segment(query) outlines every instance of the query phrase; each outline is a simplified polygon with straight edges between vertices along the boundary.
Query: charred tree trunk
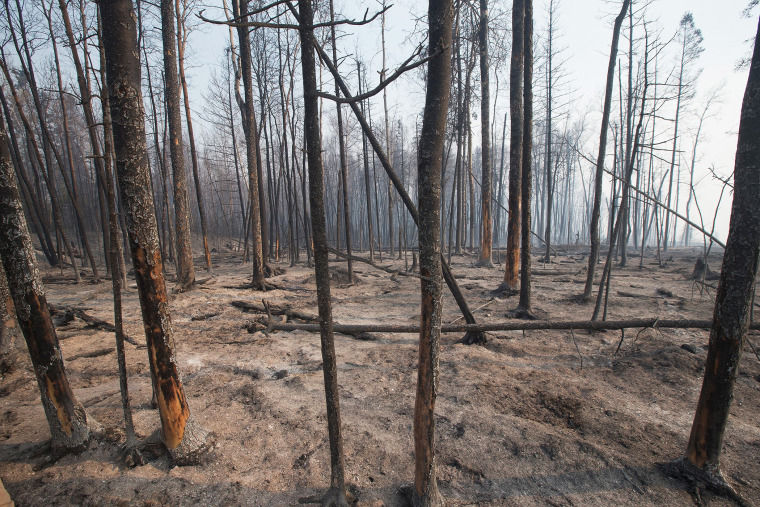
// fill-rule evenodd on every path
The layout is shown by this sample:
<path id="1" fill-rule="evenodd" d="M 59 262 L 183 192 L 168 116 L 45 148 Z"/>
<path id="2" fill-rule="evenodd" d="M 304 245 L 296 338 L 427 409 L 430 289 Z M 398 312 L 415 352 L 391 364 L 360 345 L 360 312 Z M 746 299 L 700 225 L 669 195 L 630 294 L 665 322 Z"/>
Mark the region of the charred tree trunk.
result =
<path id="1" fill-rule="evenodd" d="M 351 225 L 348 193 L 347 156 L 345 143 L 342 110 L 340 103 L 336 103 L 338 129 L 340 174 L 343 183 L 342 185 L 343 215 L 345 232 L 346 250 L 349 257 L 347 260 L 348 278 L 349 283 L 353 283 L 353 263 L 351 257 L 352 253 L 351 230 Z M 371 203 L 369 192 L 367 192 L 368 212 L 368 227 L 370 239 L 370 261 L 373 260 L 372 236 Z M 364 152 L 365 180 L 367 191 L 369 190 L 366 139 L 363 137 Z M 331 38 L 332 44 L 333 60 L 337 62 L 337 55 L 335 26 L 331 25 Z M 330 12 L 331 22 L 334 22 L 334 17 L 333 0 L 330 0 Z M 336 96 L 340 96 L 339 86 L 335 82 L 335 92 Z"/>
<path id="2" fill-rule="evenodd" d="M 345 483 L 343 444 L 342 440 L 336 358 L 334 345 L 332 311 L 330 296 L 330 285 L 324 199 L 322 151 L 314 49 L 313 16 L 311 0 L 299 0 L 299 32 L 301 40 L 301 58 L 304 94 L 304 133 L 307 143 L 309 175 L 309 186 L 315 269 L 319 315 L 321 330 L 321 343 L 331 462 L 331 485 L 322 505 L 348 505 Z"/>
<path id="3" fill-rule="evenodd" d="M 421 283 L 421 313 L 419 343 L 418 374 L 414 420 L 415 460 L 415 487 L 413 496 L 414 504 L 422 506 L 436 506 L 442 503 L 437 487 L 435 449 L 435 405 L 437 393 L 437 383 L 442 302 L 442 257 L 440 249 L 440 212 L 442 157 L 447 113 L 450 94 L 452 27 L 453 9 L 451 0 L 430 0 L 428 13 L 429 27 L 429 55 L 434 55 L 428 64 L 428 82 L 422 128 L 420 136 L 418 162 L 420 275 L 424 277 Z"/>
<path id="4" fill-rule="evenodd" d="M 113 125 L 114 146 L 118 179 L 122 194 L 131 251 L 147 343 L 150 368 L 162 426 L 162 439 L 177 464 L 194 464 L 207 450 L 206 434 L 202 427 L 193 422 L 178 371 L 174 349 L 174 341 L 152 197 L 152 186 L 147 163 L 147 154 L 135 18 L 131 0 L 100 1 L 103 32 L 110 34 L 104 40 L 109 95 Z"/>
<path id="5" fill-rule="evenodd" d="M 525 51 L 524 46 L 524 0 L 513 0 L 512 23 L 512 48 L 510 70 L 510 116 L 511 122 L 508 215 L 507 248 L 503 286 L 510 290 L 515 290 L 518 286 L 521 216 L 521 189 L 523 134 L 523 72 Z"/>
<path id="6" fill-rule="evenodd" d="M 11 158 L 5 123 L 0 117 L 0 254 L 10 290 L 17 313 L 18 322 L 26 340 L 41 396 L 43 406 L 49 425 L 54 449 L 71 450 L 82 448 L 87 442 L 89 437 L 85 411 L 74 395 L 67 377 L 56 333 L 52 321 L 37 267 L 34 250 L 24 216 Z"/>
<path id="7" fill-rule="evenodd" d="M 252 69 L 251 59 L 250 36 L 247 27 L 239 26 L 238 31 L 241 69 L 244 87 L 245 105 L 244 123 L 245 123 L 247 163 L 248 167 L 250 204 L 249 208 L 251 229 L 252 261 L 252 289 L 257 290 L 265 289 L 264 264 L 261 236 L 261 217 L 260 213 L 257 162 L 257 148 L 258 140 L 256 119 L 253 100 Z M 237 16 L 248 11 L 248 0 L 233 0 L 233 14 Z M 244 23 L 247 19 L 247 15 L 240 20 Z"/>
<path id="8" fill-rule="evenodd" d="M 174 0 L 161 0 L 161 10 L 165 88 L 164 93 L 169 125 L 169 139 L 173 181 L 175 221 L 175 227 L 177 242 L 177 285 L 179 289 L 184 290 L 192 286 L 195 281 L 194 266 L 192 254 L 192 241 L 189 218 L 189 200 L 185 170 L 179 97 L 179 83 L 176 47 L 176 33 L 174 19 Z"/>
<path id="9" fill-rule="evenodd" d="M 480 16 L 479 39 L 481 85 L 481 144 L 482 150 L 481 159 L 482 171 L 481 188 L 482 194 L 481 198 L 482 214 L 481 242 L 480 265 L 487 267 L 493 267 L 491 256 L 493 236 L 492 231 L 492 215 L 491 211 L 492 179 L 490 115 L 488 40 L 488 19 L 487 0 L 480 0 Z"/>
<path id="10" fill-rule="evenodd" d="M 758 101 L 760 97 L 760 47 L 756 42 L 741 112 L 734 175 L 734 196 L 729 230 L 719 284 L 715 298 L 716 302 L 703 383 L 686 452 L 688 463 L 720 479 L 720 455 L 740 359 L 752 312 L 752 302 L 760 252 L 760 143 L 760 112 Z"/>
<path id="11" fill-rule="evenodd" d="M 583 299 L 590 298 L 593 287 L 594 274 L 600 247 L 599 226 L 604 168 L 604 160 L 606 155 L 607 133 L 609 126 L 609 120 L 614 80 L 614 72 L 617 55 L 619 37 L 622 23 L 630 4 L 630 0 L 624 0 L 619 14 L 615 19 L 608 67 L 606 87 L 601 129 L 599 149 L 596 166 L 594 197 L 590 229 L 590 236 L 591 250 L 589 260 L 586 283 L 584 288 Z"/>
<path id="12" fill-rule="evenodd" d="M 198 166 L 198 159 L 196 150 L 187 83 L 185 76 L 184 60 L 185 46 L 187 38 L 185 25 L 180 8 L 180 0 L 175 0 L 175 12 L 177 20 L 177 52 L 179 68 L 179 80 L 181 84 L 190 149 L 193 176 L 195 185 L 196 195 L 204 249 L 204 255 L 207 273 L 211 275 L 212 269 L 208 239 L 206 216 L 203 199 L 203 195 Z"/>
<path id="13" fill-rule="evenodd" d="M 524 40 L 524 55 L 523 118 L 521 202 L 521 253 L 520 294 L 518 306 L 513 315 L 522 318 L 534 318 L 531 312 L 531 225 L 532 145 L 533 121 L 533 91 L 532 87 L 533 71 L 533 0 L 524 0 L 524 26 L 523 30 Z"/>

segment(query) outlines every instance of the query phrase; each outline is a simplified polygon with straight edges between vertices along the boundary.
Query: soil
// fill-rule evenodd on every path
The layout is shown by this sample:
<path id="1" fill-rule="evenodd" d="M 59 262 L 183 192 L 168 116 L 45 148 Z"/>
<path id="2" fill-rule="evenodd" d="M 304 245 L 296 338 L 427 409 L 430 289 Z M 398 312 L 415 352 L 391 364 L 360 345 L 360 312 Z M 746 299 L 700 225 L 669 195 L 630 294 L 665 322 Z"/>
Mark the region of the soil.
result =
<path id="1" fill-rule="evenodd" d="M 231 306 L 232 300 L 262 301 L 317 315 L 313 271 L 305 265 L 274 264 L 285 272 L 269 279 L 278 289 L 258 293 L 245 288 L 248 267 L 237 253 L 225 252 L 214 254 L 214 276 L 192 290 L 170 296 L 176 351 L 194 420 L 213 433 L 215 445 L 206 463 L 175 468 L 165 452 L 147 453 L 148 463 L 129 469 L 122 454 L 124 435 L 113 334 L 89 327 L 78 318 L 59 326 L 58 333 L 73 389 L 90 416 L 106 427 L 105 435 L 82 452 L 53 459 L 46 445 L 49 433 L 28 357 L 22 355 L 14 370 L 0 377 L 0 477 L 17 505 L 113 505 L 180 506 L 293 505 L 327 491 L 330 476 L 319 334 L 304 332 L 263 333 L 255 323 L 266 317 Z M 445 334 L 442 339 L 436 425 L 439 488 L 448 505 L 690 505 L 693 501 L 687 486 L 667 476 L 658 465 L 679 458 L 684 452 L 703 375 L 709 333 L 705 330 L 642 330 L 590 334 L 585 331 L 517 331 L 489 333 L 485 346 L 458 345 L 459 334 Z M 336 343 L 347 479 L 361 506 L 405 505 L 399 488 L 414 480 L 412 421 L 416 380 L 417 344 L 416 335 L 375 333 L 361 338 L 337 334 Z M 712 319 L 714 289 L 689 281 L 699 250 L 674 249 L 661 266 L 649 251 L 640 270 L 638 256 L 613 272 L 607 319 L 642 317 Z M 355 262 L 356 283 L 347 284 L 344 261 L 333 260 L 334 319 L 340 323 L 415 324 L 419 318 L 419 283 L 417 278 L 392 275 Z M 760 506 L 760 363 L 748 345 L 740 365 L 721 464 L 726 479 L 748 500 Z M 584 285 L 587 248 L 563 248 L 549 265 L 534 259 L 533 302 L 536 315 L 547 320 L 590 319 L 594 304 L 575 302 Z M 159 427 L 158 414 L 151 406 L 151 386 L 135 284 L 131 279 L 124 296 L 126 331 L 139 345 L 126 344 L 131 397 L 138 436 L 145 439 Z M 453 257 L 453 269 L 478 322 L 500 322 L 517 304 L 517 297 L 495 298 L 490 294 L 502 281 L 503 267 L 475 268 L 476 256 Z M 90 315 L 113 323 L 111 284 L 73 283 L 64 272 L 44 271 L 48 300 L 58 307 L 83 308 Z M 445 295 L 445 323 L 460 318 L 452 296 Z M 730 501 L 706 492 L 701 499 L 709 505 L 730 505 Z M 404 261 L 385 257 L 378 263 L 404 269 Z M 719 269 L 720 256 L 710 256 L 711 269 Z M 750 342 L 760 348 L 760 338 L 750 333 Z"/>

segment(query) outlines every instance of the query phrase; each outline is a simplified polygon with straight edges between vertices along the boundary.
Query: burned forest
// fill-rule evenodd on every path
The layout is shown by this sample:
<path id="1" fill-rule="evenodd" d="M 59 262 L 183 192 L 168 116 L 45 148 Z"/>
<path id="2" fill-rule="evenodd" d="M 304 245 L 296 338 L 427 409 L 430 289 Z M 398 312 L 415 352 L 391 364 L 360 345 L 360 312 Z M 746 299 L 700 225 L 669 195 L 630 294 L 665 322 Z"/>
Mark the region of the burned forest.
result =
<path id="1" fill-rule="evenodd" d="M 4 0 L 0 22 L 0 505 L 270 506 L 670 505 L 760 505 L 760 325 L 754 319 L 760 236 L 760 13 L 756 0 L 725 6 L 681 0 L 458 0 L 343 2 L 336 0 L 155 0 Z"/>

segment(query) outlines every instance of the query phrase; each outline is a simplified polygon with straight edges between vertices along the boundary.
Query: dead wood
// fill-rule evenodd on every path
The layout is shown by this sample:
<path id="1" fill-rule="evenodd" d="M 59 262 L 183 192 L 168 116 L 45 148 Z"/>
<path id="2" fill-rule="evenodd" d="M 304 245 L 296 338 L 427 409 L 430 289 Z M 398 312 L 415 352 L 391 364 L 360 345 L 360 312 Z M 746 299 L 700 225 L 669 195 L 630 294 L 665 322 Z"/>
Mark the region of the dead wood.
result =
<path id="1" fill-rule="evenodd" d="M 341 252 L 328 246 L 328 251 L 339 257 L 365 263 L 379 270 L 392 274 L 392 279 L 399 275 L 420 278 L 420 275 L 412 272 L 406 272 L 402 270 L 392 268 L 379 265 L 374 262 L 359 256 L 351 255 Z M 416 266 L 416 253 L 413 264 L 413 270 Z"/>
<path id="2" fill-rule="evenodd" d="M 642 318 L 611 321 L 559 321 L 537 320 L 527 321 L 519 320 L 482 324 L 445 324 L 441 326 L 441 331 L 446 333 L 503 331 L 518 330 L 616 330 L 632 328 L 685 329 L 709 329 L 712 325 L 712 320 L 667 319 L 653 318 Z M 344 324 L 334 323 L 334 330 L 342 334 L 371 333 L 419 333 L 419 325 L 413 324 L 388 325 L 384 324 Z M 270 323 L 269 330 L 274 331 L 300 331 L 318 332 L 320 327 L 316 324 L 278 323 Z M 760 329 L 760 323 L 753 323 L 749 329 Z"/>
<path id="3" fill-rule="evenodd" d="M 309 322 L 319 322 L 319 318 L 314 315 L 306 313 L 286 307 L 272 306 L 267 303 L 259 304 L 247 301 L 239 300 L 234 300 L 229 303 L 234 307 L 247 311 L 253 311 L 270 315 L 285 316 Z"/>
<path id="4" fill-rule="evenodd" d="M 49 304 L 51 314 L 55 317 L 57 322 L 61 323 L 57 325 L 62 325 L 69 322 L 74 318 L 78 318 L 86 323 L 88 327 L 93 327 L 111 333 L 115 333 L 115 326 L 108 322 L 90 315 L 80 308 L 66 307 L 57 307 Z M 138 342 L 132 337 L 125 335 L 125 340 L 136 346 Z"/>

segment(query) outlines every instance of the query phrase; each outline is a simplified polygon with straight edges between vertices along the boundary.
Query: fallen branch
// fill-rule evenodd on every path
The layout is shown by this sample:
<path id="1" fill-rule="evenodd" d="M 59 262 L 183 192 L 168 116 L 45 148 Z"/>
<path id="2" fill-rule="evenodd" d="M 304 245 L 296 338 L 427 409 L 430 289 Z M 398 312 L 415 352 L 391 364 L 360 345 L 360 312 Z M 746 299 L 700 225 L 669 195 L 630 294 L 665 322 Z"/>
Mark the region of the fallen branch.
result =
<path id="1" fill-rule="evenodd" d="M 271 315 L 284 316 L 310 322 L 319 322 L 319 318 L 315 315 L 304 313 L 300 311 L 289 308 L 283 307 L 272 306 L 267 303 L 259 305 L 259 304 L 241 300 L 235 300 L 230 302 L 231 306 L 247 311 L 252 311 L 265 314 L 271 319 Z"/>
<path id="2" fill-rule="evenodd" d="M 115 333 L 115 326 L 108 322 L 92 316 L 86 313 L 83 309 L 68 307 L 56 307 L 52 305 L 49 305 L 51 314 L 54 315 L 61 313 L 71 315 L 85 322 L 88 327 L 94 327 L 107 332 Z M 137 341 L 132 337 L 125 335 L 125 340 L 134 345 L 137 345 Z"/>
<path id="3" fill-rule="evenodd" d="M 365 263 L 379 270 L 395 275 L 399 275 L 420 278 L 420 275 L 411 272 L 407 272 L 379 265 L 365 258 L 353 255 L 349 255 L 338 250 L 328 246 L 327 250 L 339 257 L 359 262 Z"/>
<path id="4" fill-rule="evenodd" d="M 541 320 L 527 321 L 510 321 L 482 324 L 450 324 L 441 326 L 441 333 L 508 331 L 513 330 L 615 330 L 631 328 L 684 329 L 710 329 L 713 324 L 712 320 L 693 320 L 679 319 L 668 320 L 656 318 L 643 318 L 612 321 L 545 321 Z M 421 326 L 414 324 L 405 325 L 371 324 L 345 324 L 333 323 L 335 332 L 346 334 L 354 334 L 362 332 L 391 333 L 419 333 Z M 273 331 L 302 331 L 317 332 L 321 329 L 315 324 L 271 323 L 269 329 Z M 749 329 L 760 329 L 760 323 L 753 323 Z"/>

